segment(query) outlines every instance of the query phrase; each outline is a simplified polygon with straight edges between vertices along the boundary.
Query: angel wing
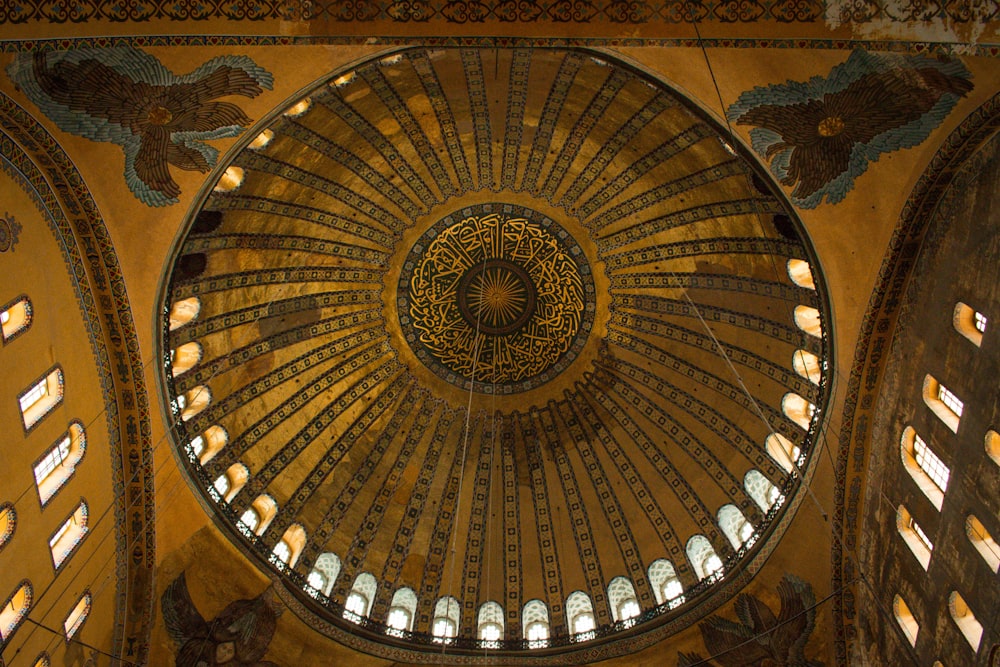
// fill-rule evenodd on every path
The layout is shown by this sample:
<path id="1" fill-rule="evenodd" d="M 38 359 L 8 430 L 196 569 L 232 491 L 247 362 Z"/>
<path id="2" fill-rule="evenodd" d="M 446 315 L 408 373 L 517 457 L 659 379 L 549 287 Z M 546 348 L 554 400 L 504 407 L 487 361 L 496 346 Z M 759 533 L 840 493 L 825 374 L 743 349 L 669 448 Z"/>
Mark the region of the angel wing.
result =
<path id="1" fill-rule="evenodd" d="M 208 638 L 210 633 L 208 625 L 196 608 L 190 597 L 186 582 L 185 575 L 183 571 L 166 589 L 161 598 L 161 607 L 167 632 L 180 648 L 192 638 Z"/>

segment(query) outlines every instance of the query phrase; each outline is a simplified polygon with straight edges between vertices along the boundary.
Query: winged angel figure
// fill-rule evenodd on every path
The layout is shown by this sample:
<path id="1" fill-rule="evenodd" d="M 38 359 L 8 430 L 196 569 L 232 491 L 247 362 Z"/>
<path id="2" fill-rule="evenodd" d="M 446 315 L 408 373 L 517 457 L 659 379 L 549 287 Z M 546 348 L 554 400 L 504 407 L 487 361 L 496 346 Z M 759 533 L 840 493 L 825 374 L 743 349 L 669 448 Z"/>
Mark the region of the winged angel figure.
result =
<path id="1" fill-rule="evenodd" d="M 787 573 L 777 587 L 780 603 L 780 610 L 777 617 L 766 604 L 750 594 L 742 594 L 737 597 L 735 611 L 740 623 L 714 616 L 699 624 L 706 648 L 713 656 L 709 661 L 696 654 L 678 653 L 678 667 L 701 665 L 728 667 L 823 667 L 821 662 L 807 659 L 804 654 L 806 643 L 815 626 L 815 596 L 810 584 Z"/>
<path id="2" fill-rule="evenodd" d="M 278 667 L 276 663 L 262 660 L 275 632 L 279 611 L 272 598 L 270 590 L 251 600 L 238 600 L 229 604 L 212 621 L 206 621 L 198 611 L 190 597 L 184 572 L 167 587 L 161 598 L 161 608 L 168 633 L 179 648 L 175 660 L 176 667 Z"/>

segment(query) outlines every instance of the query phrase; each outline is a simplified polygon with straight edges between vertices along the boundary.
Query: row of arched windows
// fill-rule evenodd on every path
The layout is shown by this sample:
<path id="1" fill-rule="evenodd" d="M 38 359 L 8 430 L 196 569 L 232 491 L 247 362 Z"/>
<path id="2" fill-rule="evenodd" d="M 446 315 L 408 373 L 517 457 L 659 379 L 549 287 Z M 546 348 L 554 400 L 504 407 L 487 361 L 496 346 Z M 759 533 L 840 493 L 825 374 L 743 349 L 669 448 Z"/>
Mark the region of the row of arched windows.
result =
<path id="1" fill-rule="evenodd" d="M 0 645 L 4 645 L 27 616 L 33 604 L 33 587 L 29 581 L 23 580 L 0 609 Z M 85 591 L 66 617 L 63 624 L 65 640 L 70 641 L 79 631 L 89 614 L 92 603 L 92 597 L 89 591 Z M 48 665 L 49 661 L 47 655 L 43 654 L 36 660 L 36 666 L 40 664 Z"/>

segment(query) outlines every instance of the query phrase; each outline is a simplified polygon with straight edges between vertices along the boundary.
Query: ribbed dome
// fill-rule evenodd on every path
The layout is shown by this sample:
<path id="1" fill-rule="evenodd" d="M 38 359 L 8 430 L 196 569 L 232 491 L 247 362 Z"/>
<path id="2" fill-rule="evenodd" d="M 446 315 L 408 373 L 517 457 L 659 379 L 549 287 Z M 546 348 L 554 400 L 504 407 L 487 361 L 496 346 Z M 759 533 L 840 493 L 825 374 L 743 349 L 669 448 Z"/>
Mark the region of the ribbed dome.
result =
<path id="1" fill-rule="evenodd" d="M 191 214 L 165 293 L 164 351 L 174 351 L 165 372 L 178 446 L 192 478 L 236 543 L 266 561 L 298 598 L 296 612 L 321 629 L 369 650 L 408 659 L 538 654 L 573 651 L 630 637 L 611 652 L 639 648 L 644 637 L 690 624 L 732 592 L 719 581 L 750 575 L 781 534 L 781 515 L 794 505 L 827 397 L 826 297 L 809 248 L 786 205 L 705 119 L 665 86 L 595 53 L 553 50 L 413 49 L 340 72 L 262 124 Z"/>

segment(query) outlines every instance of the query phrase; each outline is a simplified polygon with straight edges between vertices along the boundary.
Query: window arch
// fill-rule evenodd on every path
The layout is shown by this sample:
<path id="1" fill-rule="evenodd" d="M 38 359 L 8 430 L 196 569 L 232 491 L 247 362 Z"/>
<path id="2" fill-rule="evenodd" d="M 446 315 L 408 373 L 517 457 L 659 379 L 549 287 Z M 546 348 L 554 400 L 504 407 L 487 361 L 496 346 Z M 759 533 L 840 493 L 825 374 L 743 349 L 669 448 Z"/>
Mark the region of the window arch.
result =
<path id="1" fill-rule="evenodd" d="M 203 433 L 193 438 L 189 444 L 189 450 L 190 454 L 197 458 L 198 462 L 203 465 L 213 459 L 225 446 L 228 442 L 228 432 L 221 425 L 212 425 L 206 429 Z"/>
<path id="2" fill-rule="evenodd" d="M 243 488 L 249 478 L 249 472 L 245 465 L 241 463 L 234 463 L 221 475 L 214 481 L 213 488 L 218 494 L 217 500 L 228 502 Z"/>
<path id="3" fill-rule="evenodd" d="M 549 618 L 546 604 L 537 598 L 527 602 L 522 609 L 522 624 L 525 639 L 531 642 L 533 646 L 544 646 L 548 644 L 549 634 Z"/>
<path id="4" fill-rule="evenodd" d="M 243 530 L 245 527 L 245 534 L 259 536 L 265 531 L 277 512 L 277 504 L 269 494 L 260 494 L 251 504 L 240 517 L 237 527 Z"/>
<path id="5" fill-rule="evenodd" d="M 387 633 L 394 634 L 391 630 L 404 631 L 411 631 L 413 620 L 415 616 L 418 601 L 415 592 L 410 587 L 402 587 L 394 593 L 386 618 Z"/>
<path id="6" fill-rule="evenodd" d="M 823 365 L 818 356 L 803 349 L 798 349 L 793 353 L 792 360 L 792 366 L 796 373 L 816 385 L 818 385 L 822 376 L 822 369 Z"/>
<path id="7" fill-rule="evenodd" d="M 201 310 L 201 300 L 197 297 L 191 297 L 173 302 L 169 315 L 169 330 L 173 331 L 196 319 Z"/>
<path id="8" fill-rule="evenodd" d="M 4 307 L 0 312 L 0 329 L 4 345 L 29 329 L 32 319 L 32 305 L 30 300 L 26 295 L 22 295 Z"/>
<path id="9" fill-rule="evenodd" d="M 789 473 L 793 472 L 798 464 L 798 460 L 801 453 L 801 449 L 786 437 L 777 432 L 773 432 L 765 439 L 765 447 L 768 454 L 774 460 Z"/>
<path id="10" fill-rule="evenodd" d="M 739 550 L 742 546 L 748 542 L 752 544 L 755 532 L 753 525 L 749 522 L 741 511 L 734 504 L 726 504 L 719 508 L 717 515 L 717 521 L 719 526 L 728 539 L 735 550 Z"/>
<path id="11" fill-rule="evenodd" d="M 33 466 L 36 487 L 43 507 L 72 476 L 78 463 L 82 460 L 86 450 L 86 437 L 84 428 L 82 423 L 75 421 L 70 424 L 66 433 Z"/>
<path id="12" fill-rule="evenodd" d="M 977 347 L 981 347 L 983 335 L 986 331 L 988 319 L 984 314 L 974 309 L 962 302 L 958 302 L 955 307 L 953 313 L 953 325 L 956 331 L 976 345 Z"/>
<path id="13" fill-rule="evenodd" d="M 502 640 L 504 636 L 504 614 L 503 609 L 500 604 L 495 601 L 489 601 L 480 606 L 477 617 L 477 636 L 480 640 L 494 642 L 498 642 Z"/>
<path id="14" fill-rule="evenodd" d="M 270 129 L 264 129 L 261 133 L 260 132 L 248 146 L 251 149 L 258 150 L 263 148 L 270 143 L 270 142 L 274 137 L 274 132 Z"/>
<path id="15" fill-rule="evenodd" d="M 686 547 L 686 554 L 699 579 L 710 578 L 711 582 L 722 578 L 723 564 L 708 539 L 703 535 L 695 535 L 690 538 Z"/>
<path id="16" fill-rule="evenodd" d="M 86 591 L 71 611 L 64 622 L 64 633 L 67 641 L 73 638 L 79 631 L 90 613 L 92 602 L 92 597 L 89 591 Z"/>
<path id="17" fill-rule="evenodd" d="M 993 429 L 987 431 L 984 444 L 986 453 L 994 463 L 1000 466 L 1000 435 Z"/>
<path id="18" fill-rule="evenodd" d="M 240 167 L 231 164 L 223 173 L 214 187 L 214 192 L 222 193 L 234 191 L 242 185 L 245 175 L 244 170 Z"/>
<path id="19" fill-rule="evenodd" d="M 18 396 L 19 405 L 23 423 L 26 430 L 30 430 L 58 405 L 62 402 L 64 393 L 64 376 L 61 368 L 56 366 L 36 381 Z"/>
<path id="20" fill-rule="evenodd" d="M 904 430 L 900 442 L 900 452 L 904 467 L 924 494 L 940 512 L 944 496 L 950 476 L 950 470 L 911 426 L 907 426 Z"/>
<path id="21" fill-rule="evenodd" d="M 632 581 L 623 576 L 619 576 L 612 579 L 608 586 L 608 596 L 614 621 L 627 621 L 639 615 L 641 611 Z"/>
<path id="22" fill-rule="evenodd" d="M 790 278 L 796 285 L 805 288 L 815 290 L 815 284 L 810 265 L 807 261 L 793 258 L 788 260 L 787 265 L 787 271 Z"/>
<path id="23" fill-rule="evenodd" d="M 900 505 L 897 510 L 897 530 L 910 550 L 924 569 L 928 569 L 933 549 L 933 545 L 926 533 L 914 519 L 911 514 L 905 506 Z"/>
<path id="24" fill-rule="evenodd" d="M 211 391 L 206 385 L 199 385 L 177 397 L 175 402 L 180 413 L 182 420 L 187 421 L 191 419 L 201 412 L 210 404 L 212 396 Z"/>
<path id="25" fill-rule="evenodd" d="M 970 609 L 963 597 L 958 592 L 954 591 L 949 595 L 948 606 L 949 614 L 960 630 L 974 652 L 978 652 L 982 640 L 983 628 Z"/>
<path id="26" fill-rule="evenodd" d="M 311 99 L 307 97 L 301 100 L 287 109 L 283 114 L 285 117 L 296 117 L 300 116 L 310 109 L 311 105 Z"/>
<path id="27" fill-rule="evenodd" d="M 52 536 L 49 541 L 50 549 L 54 565 L 57 571 L 86 535 L 88 531 L 88 508 L 86 502 L 81 499 L 81 503 Z"/>
<path id="28" fill-rule="evenodd" d="M 316 590 L 324 596 L 328 596 L 331 592 L 341 568 L 341 562 L 338 556 L 330 552 L 324 552 L 318 557 L 309 574 L 307 580 L 308 585 Z"/>
<path id="29" fill-rule="evenodd" d="M 1000 546 L 990 534 L 978 518 L 970 514 L 967 518 L 965 526 L 967 537 L 990 568 L 995 573 L 1000 572 Z"/>
<path id="30" fill-rule="evenodd" d="M 272 563 L 276 560 L 291 568 L 295 566 L 300 555 L 307 541 L 307 536 L 304 527 L 300 524 L 296 523 L 288 527 L 283 536 L 275 546 L 272 552 Z"/>
<path id="31" fill-rule="evenodd" d="M 596 627 L 596 619 L 591 599 L 585 592 L 577 590 L 569 595 L 566 602 L 566 611 L 571 635 L 591 634 Z"/>
<path id="32" fill-rule="evenodd" d="M 669 560 L 661 558 L 653 562 L 648 569 L 648 575 L 658 604 L 667 603 L 670 610 L 682 605 L 685 600 L 682 584 L 676 574 L 674 566 Z"/>
<path id="33" fill-rule="evenodd" d="M 171 350 L 170 354 L 171 362 L 171 373 L 172 377 L 177 377 L 191 369 L 202 360 L 203 350 L 201 344 L 195 341 L 190 341 L 179 346 Z"/>
<path id="34" fill-rule="evenodd" d="M 431 632 L 434 637 L 441 639 L 454 638 L 457 634 L 460 616 L 460 604 L 457 599 L 451 596 L 446 596 L 439 599 L 436 604 L 433 617 L 431 623 Z"/>
<path id="35" fill-rule="evenodd" d="M 768 513 L 774 505 L 784 501 L 784 497 L 778 488 L 757 469 L 751 469 L 744 475 L 744 487 L 747 493 L 764 513 Z"/>
<path id="36" fill-rule="evenodd" d="M 784 414 L 791 420 L 804 430 L 808 431 L 816 411 L 816 406 L 799 395 L 791 392 L 784 394 L 781 407 Z"/>
<path id="37" fill-rule="evenodd" d="M 16 527 L 17 516 L 13 505 L 9 503 L 0 504 L 0 550 L 9 542 L 13 535 Z"/>
<path id="38" fill-rule="evenodd" d="M 377 583 L 373 575 L 364 571 L 357 576 L 345 602 L 344 618 L 357 622 L 362 617 L 367 617 L 377 590 Z"/>
<path id="39" fill-rule="evenodd" d="M 12 593 L 0 611 L 0 642 L 6 643 L 27 615 L 31 607 L 33 598 L 33 591 L 31 583 L 27 580 L 23 580 L 16 590 Z"/>
<path id="40" fill-rule="evenodd" d="M 922 394 L 925 404 L 947 425 L 952 432 L 957 432 L 964 407 L 963 402 L 952 392 L 929 374 L 924 379 Z"/>
<path id="41" fill-rule="evenodd" d="M 910 609 L 901 596 L 897 594 L 894 598 L 893 603 L 893 611 L 897 622 L 902 629 L 911 646 L 915 646 L 919 630 L 919 626 Z"/>
<path id="42" fill-rule="evenodd" d="M 793 316 L 795 323 L 802 331 L 811 336 L 818 338 L 822 337 L 822 327 L 820 314 L 817 309 L 809 306 L 799 305 L 794 310 Z"/>

